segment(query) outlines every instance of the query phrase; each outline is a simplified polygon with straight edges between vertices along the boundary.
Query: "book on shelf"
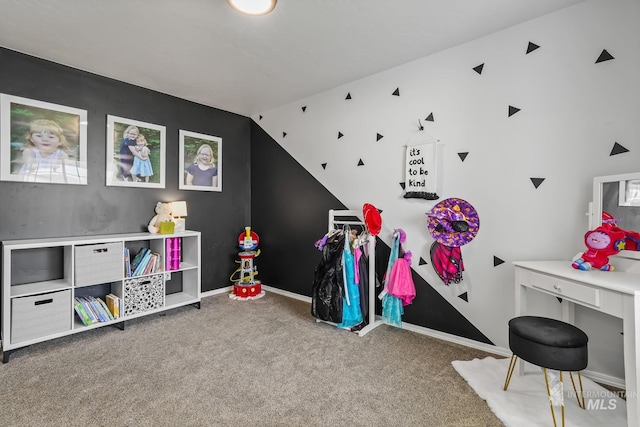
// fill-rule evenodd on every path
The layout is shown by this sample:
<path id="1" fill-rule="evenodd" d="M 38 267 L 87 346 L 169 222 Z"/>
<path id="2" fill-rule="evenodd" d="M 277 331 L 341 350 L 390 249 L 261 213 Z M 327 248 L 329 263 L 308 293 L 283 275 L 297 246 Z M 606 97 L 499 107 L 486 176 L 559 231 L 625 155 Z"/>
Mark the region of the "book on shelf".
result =
<path id="1" fill-rule="evenodd" d="M 86 311 L 82 303 L 78 302 L 76 297 L 76 302 L 74 305 L 75 312 L 76 312 L 79 318 L 85 326 L 88 326 L 94 323 Z"/>
<path id="2" fill-rule="evenodd" d="M 150 250 L 146 249 L 145 255 L 143 257 L 137 266 L 133 274 L 133 276 L 139 276 L 143 274 L 149 260 L 152 254 Z"/>
<path id="3" fill-rule="evenodd" d="M 142 247 L 138 252 L 131 263 L 131 268 L 132 276 L 135 275 L 135 271 L 146 254 L 148 252 L 150 252 L 148 248 Z"/>
<path id="4" fill-rule="evenodd" d="M 166 256 L 166 270 L 169 271 L 177 270 L 180 268 L 181 248 L 181 238 L 175 237 L 173 238 L 167 238 L 166 241 L 165 258 Z"/>
<path id="5" fill-rule="evenodd" d="M 173 238 L 168 238 L 166 239 L 165 240 L 165 271 L 170 271 L 172 270 L 173 260 L 172 252 L 173 244 Z"/>
<path id="6" fill-rule="evenodd" d="M 155 253 L 152 253 L 143 274 L 152 274 L 157 272 L 158 261 L 159 255 Z"/>
<path id="7" fill-rule="evenodd" d="M 124 274 L 125 272 L 125 277 L 130 277 L 131 275 L 131 271 L 130 252 L 129 250 L 126 246 L 124 249 L 124 259 L 125 269 Z"/>
<path id="8" fill-rule="evenodd" d="M 90 321 L 89 324 L 93 324 L 99 322 L 99 321 L 96 315 L 88 302 L 83 298 L 85 297 L 75 297 L 76 304 L 81 306 L 83 311 L 85 312 Z"/>
<path id="9" fill-rule="evenodd" d="M 114 319 L 116 319 L 120 317 L 120 298 L 112 294 L 109 294 L 105 296 L 105 300 L 107 307 L 111 313 Z"/>
<path id="10" fill-rule="evenodd" d="M 174 238 L 174 270 L 179 270 L 180 268 L 180 264 L 182 259 L 181 246 L 182 242 L 182 238 L 178 237 Z"/>
<path id="11" fill-rule="evenodd" d="M 76 303 L 74 307 L 84 325 L 88 325 L 100 322 L 107 322 L 114 319 L 114 317 L 111 313 L 106 304 L 102 299 L 91 296 L 84 296 L 75 298 Z"/>
<path id="12" fill-rule="evenodd" d="M 87 296 L 89 297 L 84 297 L 95 314 L 99 321 L 100 322 L 105 322 L 109 320 L 105 313 L 104 313 L 102 308 L 95 297 Z"/>
<path id="13" fill-rule="evenodd" d="M 100 305 L 103 311 L 106 315 L 108 320 L 114 320 L 114 316 L 113 315 L 106 304 L 100 297 L 96 298 L 97 301 Z"/>

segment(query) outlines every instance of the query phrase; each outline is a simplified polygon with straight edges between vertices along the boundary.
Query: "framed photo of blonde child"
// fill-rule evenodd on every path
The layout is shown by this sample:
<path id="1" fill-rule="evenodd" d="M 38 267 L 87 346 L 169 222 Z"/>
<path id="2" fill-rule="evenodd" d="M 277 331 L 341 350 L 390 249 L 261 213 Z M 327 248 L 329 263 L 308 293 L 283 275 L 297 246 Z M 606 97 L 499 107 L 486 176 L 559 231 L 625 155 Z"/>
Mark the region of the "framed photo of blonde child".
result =
<path id="1" fill-rule="evenodd" d="M 39 183 L 87 185 L 87 110 L 4 94 L 0 94 L 0 180 L 9 181 Z"/>
<path id="2" fill-rule="evenodd" d="M 166 130 L 164 126 L 125 118 L 107 115 L 107 139 L 106 186 L 113 186 L 152 188 L 165 188 L 165 160 Z"/>
<path id="3" fill-rule="evenodd" d="M 180 142 L 179 155 L 179 163 L 180 167 L 179 176 L 179 189 L 187 190 L 210 191 L 222 192 L 222 140 L 220 137 L 212 136 L 184 130 L 179 130 L 179 137 Z"/>

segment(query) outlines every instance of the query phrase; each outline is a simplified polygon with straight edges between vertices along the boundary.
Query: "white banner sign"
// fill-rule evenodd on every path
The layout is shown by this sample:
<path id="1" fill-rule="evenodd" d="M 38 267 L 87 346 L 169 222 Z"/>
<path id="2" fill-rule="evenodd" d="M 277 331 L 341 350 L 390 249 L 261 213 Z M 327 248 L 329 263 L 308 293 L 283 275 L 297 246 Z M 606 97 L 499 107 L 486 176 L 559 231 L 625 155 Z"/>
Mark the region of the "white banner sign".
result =
<path id="1" fill-rule="evenodd" d="M 407 146 L 406 158 L 405 192 L 419 192 L 436 193 L 437 175 L 436 167 L 437 157 L 437 142 L 428 142 L 416 145 Z"/>

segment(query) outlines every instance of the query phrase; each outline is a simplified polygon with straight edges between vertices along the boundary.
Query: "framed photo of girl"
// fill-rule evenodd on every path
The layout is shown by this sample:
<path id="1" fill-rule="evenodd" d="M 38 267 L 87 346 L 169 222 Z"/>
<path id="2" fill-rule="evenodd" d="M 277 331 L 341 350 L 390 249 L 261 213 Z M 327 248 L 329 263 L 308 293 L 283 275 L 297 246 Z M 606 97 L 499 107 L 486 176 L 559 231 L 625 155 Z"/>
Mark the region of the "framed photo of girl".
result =
<path id="1" fill-rule="evenodd" d="M 165 188 L 165 162 L 166 130 L 164 126 L 108 115 L 107 120 L 107 137 L 106 186 L 112 186 L 154 188 Z"/>
<path id="2" fill-rule="evenodd" d="M 179 179 L 179 189 L 187 190 L 210 191 L 222 192 L 222 139 L 218 137 L 183 130 L 179 130 L 179 137 L 180 142 L 179 157 L 180 164 Z"/>
<path id="3" fill-rule="evenodd" d="M 87 111 L 75 108 L 0 93 L 0 180 L 5 181 L 87 185 Z"/>

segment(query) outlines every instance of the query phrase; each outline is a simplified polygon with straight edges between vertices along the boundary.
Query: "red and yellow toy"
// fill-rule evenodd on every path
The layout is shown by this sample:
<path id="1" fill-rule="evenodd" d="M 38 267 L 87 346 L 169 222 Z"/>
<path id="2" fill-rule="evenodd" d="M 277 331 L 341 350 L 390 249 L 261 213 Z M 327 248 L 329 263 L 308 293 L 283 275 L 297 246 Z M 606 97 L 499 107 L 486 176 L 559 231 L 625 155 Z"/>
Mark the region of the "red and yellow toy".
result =
<path id="1" fill-rule="evenodd" d="M 259 237 L 256 232 L 251 231 L 251 227 L 245 227 L 245 232 L 240 234 L 238 241 L 239 247 L 244 250 L 238 253 L 240 260 L 235 261 L 241 266 L 233 272 L 230 279 L 233 284 L 233 290 L 229 297 L 233 299 L 255 299 L 260 298 L 266 294 L 261 288 L 261 282 L 254 279 L 258 273 L 257 268 L 253 263 L 253 259 L 260 255 L 260 250 L 255 251 L 259 242 Z"/>
<path id="2" fill-rule="evenodd" d="M 614 267 L 609 262 L 609 257 L 625 249 L 626 239 L 626 232 L 615 225 L 615 220 L 607 213 L 603 211 L 603 224 L 595 229 L 587 232 L 584 238 L 584 243 L 588 249 L 577 259 L 572 264 L 572 268 L 583 270 L 589 270 L 593 268 L 605 271 L 613 271 Z"/>

